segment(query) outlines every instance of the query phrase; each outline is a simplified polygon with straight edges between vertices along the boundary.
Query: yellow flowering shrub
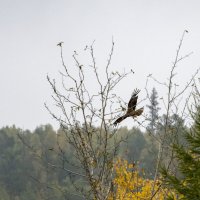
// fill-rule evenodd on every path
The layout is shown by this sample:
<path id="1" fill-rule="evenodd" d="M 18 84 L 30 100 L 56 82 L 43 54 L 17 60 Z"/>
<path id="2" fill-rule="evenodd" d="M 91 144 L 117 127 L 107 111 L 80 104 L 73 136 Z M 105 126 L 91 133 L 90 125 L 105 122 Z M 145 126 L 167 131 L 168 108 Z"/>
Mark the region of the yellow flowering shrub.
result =
<path id="1" fill-rule="evenodd" d="M 121 200 L 135 200 L 133 199 L 140 200 L 148 200 L 152 199 L 152 194 L 154 194 L 156 190 L 157 191 L 155 195 L 153 196 L 153 200 L 164 200 L 169 192 L 167 189 L 163 189 L 161 186 L 160 181 L 156 181 L 155 184 L 153 180 L 143 178 L 144 172 L 142 176 L 141 174 L 134 164 L 130 164 L 125 160 L 120 160 L 120 159 L 116 162 L 115 167 L 116 176 L 113 182 L 113 183 L 116 188 L 115 192 L 110 195 L 109 200 L 114 200 L 112 199 Z M 174 199 L 176 199 L 174 194 Z"/>

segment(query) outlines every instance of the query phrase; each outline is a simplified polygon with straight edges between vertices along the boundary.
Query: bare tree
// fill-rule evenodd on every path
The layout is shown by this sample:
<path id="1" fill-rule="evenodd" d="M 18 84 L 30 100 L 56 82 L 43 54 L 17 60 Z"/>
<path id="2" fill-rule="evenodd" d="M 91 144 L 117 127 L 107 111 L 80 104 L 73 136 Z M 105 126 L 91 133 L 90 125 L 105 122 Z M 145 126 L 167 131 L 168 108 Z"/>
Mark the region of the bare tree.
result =
<path id="1" fill-rule="evenodd" d="M 114 190 L 112 182 L 114 175 L 113 164 L 116 157 L 119 146 L 123 138 L 118 138 L 116 134 L 117 129 L 113 127 L 113 120 L 115 120 L 116 114 L 123 109 L 124 105 L 123 101 L 115 94 L 114 89 L 119 82 L 133 71 L 126 73 L 127 72 L 120 73 L 116 71 L 111 71 L 111 61 L 114 49 L 114 42 L 112 42 L 112 46 L 103 75 L 99 73 L 94 52 L 93 43 L 90 47 L 86 46 L 85 50 L 89 51 L 91 59 L 91 65 L 85 66 L 79 62 L 77 51 L 73 54 L 73 59 L 75 63 L 75 68 L 71 68 L 66 65 L 63 56 L 63 44 L 59 43 L 58 45 L 61 51 L 61 58 L 63 69 L 61 73 L 60 71 L 62 88 L 58 86 L 56 81 L 47 76 L 47 80 L 51 86 L 53 93 L 52 97 L 56 105 L 57 110 L 53 111 L 45 104 L 46 107 L 54 119 L 58 121 L 62 130 L 65 134 L 65 141 L 70 145 L 74 152 L 74 157 L 77 161 L 79 163 L 80 169 L 72 170 L 66 169 L 64 163 L 62 167 L 70 176 L 76 176 L 81 177 L 82 181 L 87 187 L 79 186 L 72 181 L 72 183 L 79 194 L 85 199 L 94 199 L 103 200 L 107 199 L 110 193 Z M 58 141 L 59 151 L 59 155 L 63 155 L 63 163 L 65 160 L 62 148 Z M 56 165 L 50 165 L 55 168 L 61 167 Z M 91 87 L 91 81 L 93 85 L 95 89 Z"/>
<path id="2" fill-rule="evenodd" d="M 152 134 L 149 129 L 150 134 L 158 143 L 159 148 L 158 151 L 156 168 L 154 178 L 154 182 L 156 185 L 156 182 L 159 177 L 159 169 L 162 163 L 164 164 L 168 170 L 173 169 L 174 159 L 174 154 L 171 143 L 178 142 L 178 135 L 183 124 L 182 118 L 187 119 L 188 115 L 187 105 L 189 100 L 191 96 L 192 89 L 194 85 L 193 84 L 194 79 L 200 70 L 198 69 L 191 78 L 183 87 L 179 87 L 177 83 L 175 78 L 177 74 L 176 69 L 179 63 L 190 56 L 192 52 L 187 54 L 184 56 L 180 56 L 180 53 L 185 35 L 189 31 L 185 30 L 182 36 L 177 49 L 175 59 L 172 65 L 169 77 L 166 82 L 159 81 L 150 74 L 147 79 L 146 86 L 147 97 L 151 103 L 151 99 L 147 87 L 150 78 L 157 83 L 165 88 L 167 94 L 166 98 L 161 96 L 160 100 L 164 106 L 164 113 L 162 118 L 153 124 L 152 125 L 156 127 L 160 127 L 160 130 L 157 131 L 157 135 Z M 153 186 L 152 193 L 152 200 L 158 190 L 155 190 Z M 177 122 L 176 127 L 171 125 L 176 121 Z M 186 99 L 183 95 L 187 95 Z M 163 185 L 161 184 L 159 188 Z"/>

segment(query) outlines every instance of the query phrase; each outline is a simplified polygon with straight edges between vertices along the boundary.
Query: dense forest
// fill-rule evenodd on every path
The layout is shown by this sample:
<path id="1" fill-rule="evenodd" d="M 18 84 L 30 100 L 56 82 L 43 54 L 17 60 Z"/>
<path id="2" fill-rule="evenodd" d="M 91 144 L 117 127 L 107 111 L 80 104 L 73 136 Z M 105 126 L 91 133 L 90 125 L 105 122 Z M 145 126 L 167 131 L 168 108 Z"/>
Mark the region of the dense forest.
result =
<path id="1" fill-rule="evenodd" d="M 84 181 L 80 179 L 80 177 L 73 174 L 70 170 L 80 172 L 80 164 L 75 157 L 74 153 L 75 149 L 71 145 L 66 142 L 66 134 L 61 128 L 57 131 L 50 125 L 42 125 L 38 127 L 33 131 L 19 129 L 13 125 L 12 127 L 4 127 L 0 129 L 0 150 L 1 154 L 0 165 L 0 182 L 1 186 L 0 193 L 0 199 L 5 200 L 9 200 L 18 199 L 22 200 L 49 199 L 57 199 L 61 200 L 66 199 L 82 199 L 73 186 L 80 185 L 85 186 Z M 122 127 L 117 130 L 117 138 L 124 138 L 118 150 L 118 157 L 128 161 L 128 163 L 135 163 L 140 170 L 145 171 L 145 178 L 153 179 L 155 173 L 157 156 L 158 154 L 158 144 L 157 139 L 162 136 L 163 128 L 162 124 L 165 120 L 165 115 L 161 116 L 158 115 L 159 107 L 157 101 L 157 93 L 155 89 L 153 89 L 151 98 L 153 102 L 152 104 L 148 106 L 149 115 L 147 128 L 144 132 L 138 128 L 132 127 L 132 129 L 128 129 L 127 127 Z M 178 130 L 179 141 L 183 141 L 182 133 L 188 129 L 184 124 L 184 120 L 179 116 L 175 114 L 170 117 L 170 122 L 169 126 L 171 130 Z M 155 120 L 157 124 L 155 127 Z M 167 154 L 165 158 L 167 160 Z M 98 127 L 95 128 L 97 131 Z"/>
<path id="2" fill-rule="evenodd" d="M 33 132 L 26 130 L 24 131 L 14 126 L 1 128 L 0 133 L 1 150 L 0 171 L 0 180 L 1 188 L 0 193 L 1 199 L 7 200 L 10 199 L 43 199 L 44 197 L 48 199 L 65 199 L 71 195 L 73 195 L 71 183 L 69 181 L 69 174 L 65 170 L 53 168 L 46 163 L 50 162 L 56 165 L 61 162 L 57 153 L 58 150 L 57 139 L 64 137 L 62 130 L 54 131 L 51 125 L 45 125 L 36 128 Z M 143 133 L 139 130 L 134 128 L 130 130 L 126 128 L 121 128 L 119 133 L 129 135 L 128 143 L 124 143 L 123 147 L 120 151 L 120 154 L 135 161 L 140 160 L 141 162 L 141 166 L 149 170 L 153 170 L 154 166 L 154 163 L 152 159 L 147 159 L 148 157 L 152 158 L 152 154 L 151 150 L 154 146 L 148 135 Z M 64 168 L 72 169 L 76 166 L 72 165 L 74 159 L 73 154 L 69 146 L 66 145 L 64 140 L 60 139 L 65 147 L 63 152 L 66 158 L 64 165 Z M 23 134 L 23 139 L 26 143 L 24 145 L 18 136 Z M 71 199 L 77 199 L 74 195 Z"/>

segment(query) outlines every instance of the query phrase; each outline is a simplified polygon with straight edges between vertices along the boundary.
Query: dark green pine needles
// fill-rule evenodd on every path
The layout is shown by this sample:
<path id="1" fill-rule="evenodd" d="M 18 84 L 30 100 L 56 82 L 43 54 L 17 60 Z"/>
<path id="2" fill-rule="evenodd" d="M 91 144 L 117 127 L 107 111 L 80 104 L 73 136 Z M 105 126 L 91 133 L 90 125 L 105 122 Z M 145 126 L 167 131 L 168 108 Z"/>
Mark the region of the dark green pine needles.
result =
<path id="1" fill-rule="evenodd" d="M 184 137 L 186 141 L 186 145 L 180 144 L 175 144 L 173 145 L 173 149 L 175 153 L 175 157 L 177 160 L 177 165 L 178 175 L 174 175 L 169 172 L 168 172 L 166 168 L 162 168 L 161 170 L 161 174 L 163 175 L 164 180 L 164 184 L 165 184 L 170 188 L 174 190 L 177 194 L 177 199 L 188 200 L 200 200 L 200 108 L 198 108 L 196 113 L 194 117 L 194 123 L 190 130 L 184 133 Z M 168 199 L 173 199 L 173 197 L 169 197 Z"/>

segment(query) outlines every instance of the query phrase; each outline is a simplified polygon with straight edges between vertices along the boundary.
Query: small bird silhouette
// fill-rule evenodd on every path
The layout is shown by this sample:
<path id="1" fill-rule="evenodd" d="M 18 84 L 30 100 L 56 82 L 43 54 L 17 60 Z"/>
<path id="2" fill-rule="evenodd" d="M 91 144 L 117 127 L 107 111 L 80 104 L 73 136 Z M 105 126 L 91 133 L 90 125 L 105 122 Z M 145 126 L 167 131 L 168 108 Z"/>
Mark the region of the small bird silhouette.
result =
<path id="1" fill-rule="evenodd" d="M 134 118 L 141 115 L 142 114 L 144 109 L 143 107 L 136 110 L 137 101 L 138 97 L 138 93 L 141 91 L 137 89 L 136 88 L 133 92 L 133 93 L 130 100 L 129 101 L 127 110 L 126 114 L 118 118 L 114 123 L 115 126 L 122 121 L 128 117 L 132 117 Z"/>
<path id="2" fill-rule="evenodd" d="M 56 45 L 62 47 L 62 44 L 65 42 L 60 42 Z"/>

